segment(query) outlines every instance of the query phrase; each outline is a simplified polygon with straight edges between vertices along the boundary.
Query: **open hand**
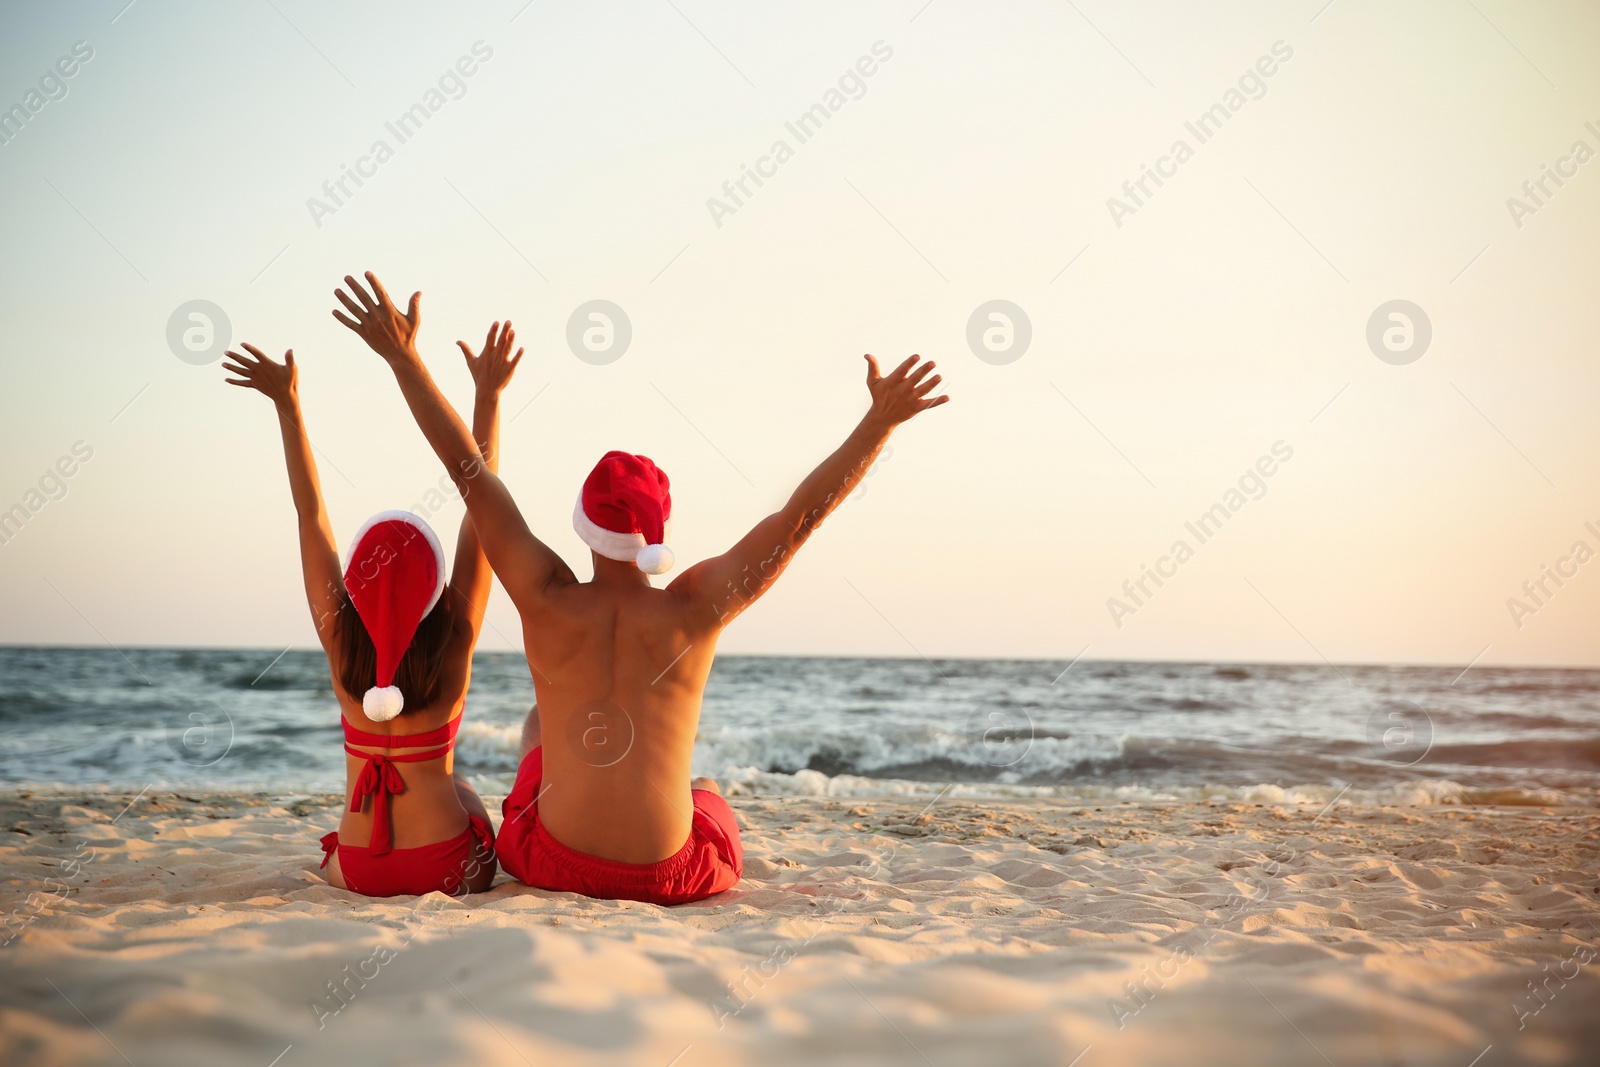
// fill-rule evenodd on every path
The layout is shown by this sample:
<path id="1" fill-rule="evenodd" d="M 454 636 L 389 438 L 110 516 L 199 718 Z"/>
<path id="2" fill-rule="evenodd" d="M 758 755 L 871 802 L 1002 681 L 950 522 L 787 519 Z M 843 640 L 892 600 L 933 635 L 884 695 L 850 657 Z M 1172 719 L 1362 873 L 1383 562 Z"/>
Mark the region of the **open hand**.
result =
<path id="1" fill-rule="evenodd" d="M 511 322 L 506 320 L 503 330 L 500 322 L 493 323 L 487 333 L 481 354 L 476 356 L 465 340 L 456 342 L 465 357 L 479 394 L 498 394 L 509 382 L 524 353 L 522 348 L 517 349 L 514 356 L 510 354 L 515 337 Z"/>
<path id="2" fill-rule="evenodd" d="M 343 279 L 354 298 L 337 288 L 334 293 L 351 316 L 334 309 L 333 316 L 360 336 L 376 353 L 388 361 L 416 356 L 414 341 L 420 325 L 420 291 L 413 293 L 406 314 L 400 313 L 375 275 L 369 271 L 364 275 L 372 290 L 372 296 L 350 275 Z"/>
<path id="3" fill-rule="evenodd" d="M 254 389 L 260 392 L 280 406 L 297 402 L 297 369 L 292 350 L 286 351 L 283 364 L 277 363 L 254 346 L 244 342 L 241 346 L 249 355 L 229 350 L 222 365 L 224 369 L 239 377 L 226 379 L 227 384 Z"/>
<path id="4" fill-rule="evenodd" d="M 931 398 L 927 396 L 941 381 L 941 375 L 928 376 L 936 365 L 931 361 L 919 362 L 920 356 L 914 355 L 909 357 L 887 375 L 882 374 L 875 358 L 869 354 L 864 357 L 868 365 L 867 384 L 872 396 L 872 415 L 894 426 L 906 421 L 921 412 L 945 403 L 949 400 L 948 394 Z"/>

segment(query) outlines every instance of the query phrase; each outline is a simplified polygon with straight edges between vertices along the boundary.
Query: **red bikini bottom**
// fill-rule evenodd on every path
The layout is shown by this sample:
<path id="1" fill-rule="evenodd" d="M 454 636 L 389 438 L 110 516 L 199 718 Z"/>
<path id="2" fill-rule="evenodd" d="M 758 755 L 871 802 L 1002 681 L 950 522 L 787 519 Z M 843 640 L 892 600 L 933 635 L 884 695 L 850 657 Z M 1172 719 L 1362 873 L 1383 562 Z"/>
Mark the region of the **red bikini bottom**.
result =
<path id="1" fill-rule="evenodd" d="M 578 893 L 601 899 L 628 899 L 666 905 L 697 901 L 732 888 L 742 878 L 742 850 L 736 818 L 726 801 L 712 790 L 692 790 L 693 810 L 690 837 L 675 855 L 655 863 L 636 864 L 613 861 L 579 852 L 555 840 L 539 819 L 536 803 L 542 780 L 542 748 L 534 748 L 522 761 L 514 787 L 503 804 L 504 820 L 495 847 L 502 867 L 519 880 L 537 888 Z"/>
<path id="2" fill-rule="evenodd" d="M 348 890 L 374 897 L 423 894 L 436 891 L 454 895 L 465 893 L 464 884 L 487 867 L 492 873 L 495 865 L 494 851 L 495 835 L 489 824 L 478 816 L 469 816 L 469 826 L 454 838 L 414 848 L 391 850 L 380 856 L 373 856 L 370 848 L 339 843 L 337 830 L 321 838 L 324 859 L 321 866 L 325 868 L 332 853 L 337 848 L 342 876 Z"/>

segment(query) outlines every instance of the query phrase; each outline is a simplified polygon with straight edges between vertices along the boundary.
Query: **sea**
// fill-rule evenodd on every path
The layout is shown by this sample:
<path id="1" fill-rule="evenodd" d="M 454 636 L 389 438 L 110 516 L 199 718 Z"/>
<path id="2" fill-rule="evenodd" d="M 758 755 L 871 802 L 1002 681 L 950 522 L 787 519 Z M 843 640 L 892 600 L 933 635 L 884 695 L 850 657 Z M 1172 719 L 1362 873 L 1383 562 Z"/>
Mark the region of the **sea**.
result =
<path id="1" fill-rule="evenodd" d="M 719 656 L 707 687 L 693 761 L 695 774 L 715 776 L 731 794 L 858 797 L 1078 798 L 1085 801 L 1445 804 L 1600 805 L 1600 670 L 1401 666 Z M 0 647 L 0 779 L 9 788 L 77 793 L 164 790 L 261 792 L 276 795 L 343 791 L 340 717 L 320 651 Z M 520 725 L 535 697 L 525 660 L 519 653 L 479 652 L 457 751 L 457 765 L 483 794 L 504 795 L 514 778 Z"/>

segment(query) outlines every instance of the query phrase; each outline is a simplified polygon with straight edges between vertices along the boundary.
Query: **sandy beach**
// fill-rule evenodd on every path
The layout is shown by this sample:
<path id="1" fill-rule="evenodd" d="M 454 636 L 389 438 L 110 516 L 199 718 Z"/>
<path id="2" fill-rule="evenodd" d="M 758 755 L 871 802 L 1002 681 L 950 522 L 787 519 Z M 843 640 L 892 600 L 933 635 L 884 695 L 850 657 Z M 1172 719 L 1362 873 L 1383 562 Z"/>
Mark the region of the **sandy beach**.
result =
<path id="1" fill-rule="evenodd" d="M 367 899 L 326 886 L 315 871 L 316 838 L 336 823 L 338 797 L 147 792 L 143 795 L 7 793 L 0 802 L 0 866 L 9 941 L 0 952 L 0 1060 L 15 1066 L 82 1064 L 637 1064 L 653 1067 L 754 1063 L 1033 1064 L 1591 1064 L 1599 1043 L 1600 827 L 1589 809 L 1222 805 L 1104 805 L 735 797 L 750 860 L 739 888 L 700 904 L 671 909 L 536 891 L 503 879 L 483 896 Z"/>

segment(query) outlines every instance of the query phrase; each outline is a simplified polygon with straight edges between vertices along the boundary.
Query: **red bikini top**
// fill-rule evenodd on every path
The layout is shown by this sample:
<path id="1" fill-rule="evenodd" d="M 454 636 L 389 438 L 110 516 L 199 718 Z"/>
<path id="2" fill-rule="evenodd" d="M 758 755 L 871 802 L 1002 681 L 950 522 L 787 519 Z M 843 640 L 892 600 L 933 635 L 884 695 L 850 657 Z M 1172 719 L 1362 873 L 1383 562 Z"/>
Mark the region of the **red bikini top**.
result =
<path id="1" fill-rule="evenodd" d="M 440 748 L 437 753 L 429 756 L 409 755 L 403 759 L 438 758 L 448 752 L 453 746 L 462 721 L 462 716 L 457 716 L 442 726 L 422 733 L 398 735 L 381 735 L 365 732 L 354 726 L 349 719 L 341 716 L 346 746 L 357 745 L 390 749 L 399 748 Z M 353 752 L 358 756 L 367 756 L 372 754 Z"/>
<path id="2" fill-rule="evenodd" d="M 393 762 L 421 762 L 440 758 L 448 754 L 453 747 L 463 716 L 457 716 L 439 728 L 421 733 L 398 735 L 379 735 L 362 731 L 342 716 L 346 752 L 366 762 L 353 788 L 349 808 L 351 812 L 363 811 L 368 796 L 374 799 L 372 835 L 368 847 L 373 856 L 387 855 L 392 849 L 392 831 L 390 813 L 393 795 L 405 792 L 405 782 Z M 424 751 L 390 755 L 357 751 L 352 745 L 386 748 L 418 748 Z"/>

